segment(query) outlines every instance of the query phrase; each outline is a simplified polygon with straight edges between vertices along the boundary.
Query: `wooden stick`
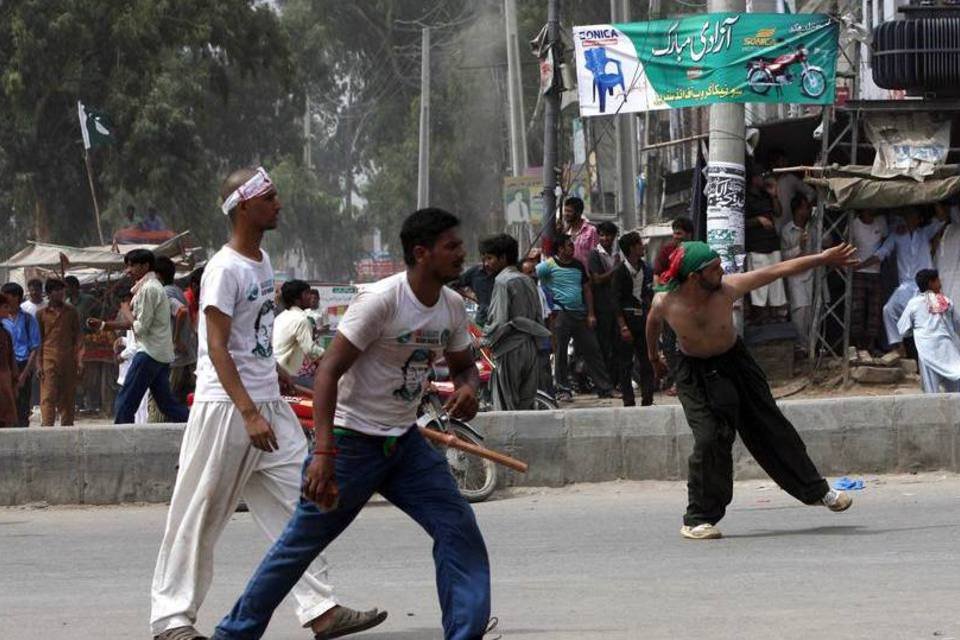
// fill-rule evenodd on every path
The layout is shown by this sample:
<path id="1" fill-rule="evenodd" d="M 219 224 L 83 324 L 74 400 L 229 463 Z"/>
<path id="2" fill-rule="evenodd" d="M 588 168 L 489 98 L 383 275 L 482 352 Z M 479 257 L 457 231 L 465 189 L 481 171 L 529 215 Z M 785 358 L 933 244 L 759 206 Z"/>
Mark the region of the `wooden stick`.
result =
<path id="1" fill-rule="evenodd" d="M 462 439 L 451 433 L 446 433 L 427 428 L 419 427 L 421 434 L 427 439 L 439 444 L 458 449 L 489 460 L 525 474 L 528 469 L 527 463 L 502 453 L 475 444 Z"/>
<path id="2" fill-rule="evenodd" d="M 528 464 L 510 456 L 464 440 L 451 433 L 446 433 L 431 429 L 420 427 L 421 434 L 428 440 L 467 452 L 492 461 L 525 474 L 528 469 Z M 312 390 L 302 386 L 294 384 L 295 389 L 306 397 L 312 399 L 313 395 Z"/>

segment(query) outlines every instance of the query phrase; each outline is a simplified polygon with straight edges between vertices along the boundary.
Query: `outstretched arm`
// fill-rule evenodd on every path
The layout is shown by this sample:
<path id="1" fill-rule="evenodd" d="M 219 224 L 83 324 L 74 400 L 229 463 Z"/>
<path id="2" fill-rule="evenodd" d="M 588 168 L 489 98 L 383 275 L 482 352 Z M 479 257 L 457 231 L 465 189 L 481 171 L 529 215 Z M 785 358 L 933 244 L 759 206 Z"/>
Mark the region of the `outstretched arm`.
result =
<path id="1" fill-rule="evenodd" d="M 849 267 L 858 264 L 854 254 L 856 250 L 852 245 L 845 243 L 825 250 L 818 254 L 799 257 L 753 271 L 741 274 L 733 274 L 725 277 L 725 282 L 736 298 L 742 297 L 751 291 L 769 284 L 780 278 L 796 275 L 820 266 L 835 267 Z"/>

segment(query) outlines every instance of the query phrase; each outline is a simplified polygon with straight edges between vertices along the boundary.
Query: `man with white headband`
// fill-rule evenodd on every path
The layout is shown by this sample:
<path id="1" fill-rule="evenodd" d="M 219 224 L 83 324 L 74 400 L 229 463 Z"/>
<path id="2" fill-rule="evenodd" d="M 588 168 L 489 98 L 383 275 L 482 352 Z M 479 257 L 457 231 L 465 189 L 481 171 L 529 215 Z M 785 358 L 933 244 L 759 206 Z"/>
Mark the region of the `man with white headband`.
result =
<path id="1" fill-rule="evenodd" d="M 257 523 L 272 542 L 282 533 L 300 498 L 301 468 L 307 454 L 307 442 L 296 416 L 281 397 L 271 339 L 274 316 L 274 275 L 268 255 L 260 247 L 264 231 L 276 228 L 281 206 L 277 192 L 264 168 L 239 170 L 230 175 L 221 186 L 222 210 L 233 226 L 229 242 L 206 264 L 200 290 L 199 342 L 196 391 L 180 452 L 178 473 L 152 585 L 151 630 L 156 640 L 205 640 L 194 628 L 199 608 L 212 582 L 214 546 L 242 497 Z M 363 613 L 338 605 L 326 577 L 326 563 L 321 555 L 309 568 L 294 588 L 299 622 L 320 640 L 345 636 L 380 624 L 388 614 L 374 609 Z"/>

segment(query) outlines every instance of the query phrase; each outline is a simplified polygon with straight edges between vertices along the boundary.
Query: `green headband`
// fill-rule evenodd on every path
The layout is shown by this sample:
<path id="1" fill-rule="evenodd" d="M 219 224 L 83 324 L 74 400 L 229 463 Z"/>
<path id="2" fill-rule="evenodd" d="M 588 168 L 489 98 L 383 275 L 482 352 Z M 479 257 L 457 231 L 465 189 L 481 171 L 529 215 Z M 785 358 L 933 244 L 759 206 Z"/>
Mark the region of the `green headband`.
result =
<path id="1" fill-rule="evenodd" d="M 660 276 L 660 285 L 655 287 L 655 291 L 667 292 L 675 290 L 690 274 L 698 272 L 710 263 L 719 258 L 719 254 L 704 242 L 692 241 L 683 243 L 671 252 L 669 266 Z"/>

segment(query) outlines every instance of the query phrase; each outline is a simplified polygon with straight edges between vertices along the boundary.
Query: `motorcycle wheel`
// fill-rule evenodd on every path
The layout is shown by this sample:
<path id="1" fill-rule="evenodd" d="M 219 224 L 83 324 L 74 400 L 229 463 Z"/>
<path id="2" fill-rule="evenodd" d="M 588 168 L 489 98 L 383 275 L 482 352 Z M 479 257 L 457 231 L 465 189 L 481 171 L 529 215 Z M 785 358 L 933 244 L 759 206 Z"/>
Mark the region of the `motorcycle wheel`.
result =
<path id="1" fill-rule="evenodd" d="M 555 400 L 550 395 L 543 391 L 537 391 L 537 392 L 534 402 L 534 410 L 541 411 L 559 410 L 559 406 Z"/>
<path id="2" fill-rule="evenodd" d="M 811 98 L 816 99 L 823 95 L 826 90 L 826 82 L 824 74 L 820 71 L 816 69 L 809 69 L 801 75 L 801 87 L 802 93 Z"/>
<path id="3" fill-rule="evenodd" d="M 478 503 L 487 499 L 493 492 L 496 487 L 497 479 L 497 467 L 493 461 L 466 453 L 458 449 L 446 447 L 439 444 L 431 443 L 446 459 L 462 496 L 470 503 Z M 447 424 L 447 432 L 452 433 L 462 440 L 482 446 L 482 440 L 478 438 L 461 421 L 451 418 Z M 428 428 L 439 430 L 435 423 L 429 423 Z"/>
<path id="4" fill-rule="evenodd" d="M 770 73 L 766 70 L 757 68 L 753 69 L 749 72 L 747 80 L 751 90 L 760 95 L 765 95 L 769 92 L 773 79 Z"/>

